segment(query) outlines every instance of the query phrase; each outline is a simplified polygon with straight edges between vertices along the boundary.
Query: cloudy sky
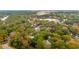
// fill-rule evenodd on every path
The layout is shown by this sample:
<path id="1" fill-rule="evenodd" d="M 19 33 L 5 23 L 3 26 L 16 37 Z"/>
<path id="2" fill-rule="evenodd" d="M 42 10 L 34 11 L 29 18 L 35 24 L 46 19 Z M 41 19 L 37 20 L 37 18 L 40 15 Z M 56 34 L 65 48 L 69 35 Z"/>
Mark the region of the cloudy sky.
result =
<path id="1" fill-rule="evenodd" d="M 46 10 L 44 9 L 49 10 L 62 10 L 60 9 L 65 10 L 69 9 L 72 10 L 77 10 L 78 9 L 79 11 L 79 6 L 78 8 L 79 4 L 78 0 L 0 0 L 0 10 Z"/>

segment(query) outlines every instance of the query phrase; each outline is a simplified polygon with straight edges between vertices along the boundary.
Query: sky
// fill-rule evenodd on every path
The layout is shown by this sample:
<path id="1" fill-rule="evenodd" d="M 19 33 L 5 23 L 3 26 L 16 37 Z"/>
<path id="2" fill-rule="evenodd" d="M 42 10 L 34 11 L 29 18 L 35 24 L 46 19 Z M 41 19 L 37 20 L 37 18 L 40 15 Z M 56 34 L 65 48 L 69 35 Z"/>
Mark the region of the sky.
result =
<path id="1" fill-rule="evenodd" d="M 0 0 L 0 10 L 79 10 L 79 6 L 78 8 L 79 4 L 79 1 L 77 0 Z"/>

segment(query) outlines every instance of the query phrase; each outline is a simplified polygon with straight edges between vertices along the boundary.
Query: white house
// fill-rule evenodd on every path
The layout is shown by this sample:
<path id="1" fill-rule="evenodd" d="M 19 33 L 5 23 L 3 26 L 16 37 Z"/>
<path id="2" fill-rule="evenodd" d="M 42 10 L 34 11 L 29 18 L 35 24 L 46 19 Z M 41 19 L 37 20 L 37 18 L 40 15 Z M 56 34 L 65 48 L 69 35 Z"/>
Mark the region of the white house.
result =
<path id="1" fill-rule="evenodd" d="M 1 18 L 1 21 L 5 21 L 9 16 L 4 16 L 6 17 Z"/>
<path id="2" fill-rule="evenodd" d="M 56 23 L 60 23 L 60 20 L 59 19 L 47 18 L 45 19 L 39 19 L 42 20 L 53 21 Z"/>
<path id="3" fill-rule="evenodd" d="M 63 19 L 61 23 L 63 23 L 69 19 Z"/>

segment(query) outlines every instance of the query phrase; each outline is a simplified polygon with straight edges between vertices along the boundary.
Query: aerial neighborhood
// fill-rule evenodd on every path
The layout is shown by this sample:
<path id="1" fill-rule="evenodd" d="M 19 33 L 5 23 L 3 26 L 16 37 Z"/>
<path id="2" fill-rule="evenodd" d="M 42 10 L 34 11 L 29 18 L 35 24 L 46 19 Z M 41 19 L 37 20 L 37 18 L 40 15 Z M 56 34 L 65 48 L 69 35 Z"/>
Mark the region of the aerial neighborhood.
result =
<path id="1" fill-rule="evenodd" d="M 79 47 L 79 11 L 64 11 L 66 10 L 58 11 L 46 10 L 36 11 L 30 10 L 32 11 L 0 11 L 0 49 L 78 49 Z"/>

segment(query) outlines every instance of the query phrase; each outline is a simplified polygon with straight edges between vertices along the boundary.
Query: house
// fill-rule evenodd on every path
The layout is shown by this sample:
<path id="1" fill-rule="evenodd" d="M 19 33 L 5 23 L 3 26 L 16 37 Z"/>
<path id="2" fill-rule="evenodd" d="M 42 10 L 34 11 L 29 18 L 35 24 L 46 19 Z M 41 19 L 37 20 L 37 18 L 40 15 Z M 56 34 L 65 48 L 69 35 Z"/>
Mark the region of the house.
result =
<path id="1" fill-rule="evenodd" d="M 5 21 L 9 16 L 4 16 L 6 17 L 1 18 L 1 21 Z"/>
<path id="2" fill-rule="evenodd" d="M 48 40 L 44 40 L 43 42 L 44 46 L 44 48 L 51 48 L 51 44 Z"/>
<path id="3" fill-rule="evenodd" d="M 42 19 L 42 18 L 38 20 L 42 20 L 53 21 L 56 23 L 60 23 L 62 22 L 58 19 L 50 18 L 46 18 Z"/>

